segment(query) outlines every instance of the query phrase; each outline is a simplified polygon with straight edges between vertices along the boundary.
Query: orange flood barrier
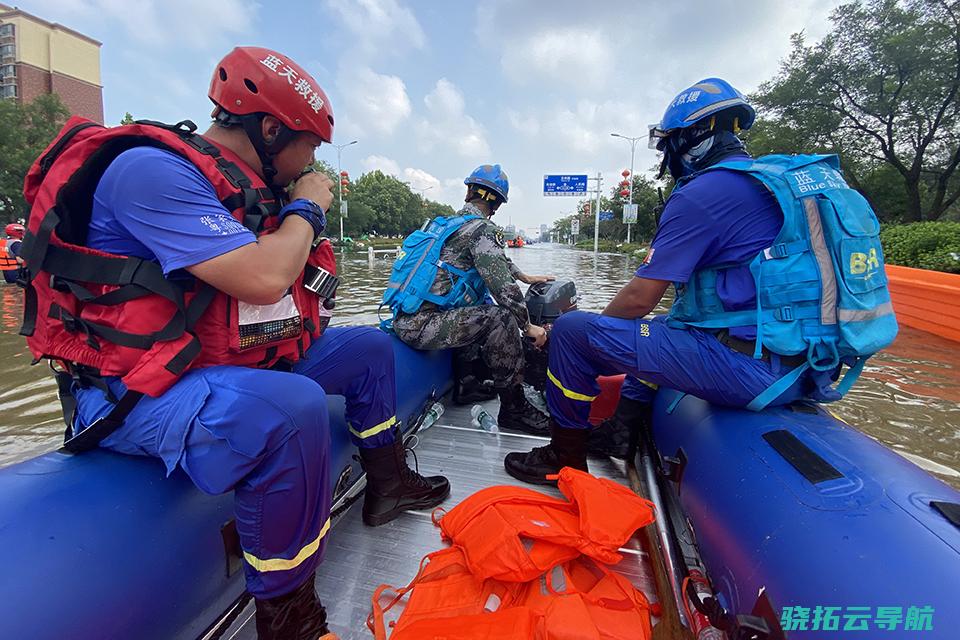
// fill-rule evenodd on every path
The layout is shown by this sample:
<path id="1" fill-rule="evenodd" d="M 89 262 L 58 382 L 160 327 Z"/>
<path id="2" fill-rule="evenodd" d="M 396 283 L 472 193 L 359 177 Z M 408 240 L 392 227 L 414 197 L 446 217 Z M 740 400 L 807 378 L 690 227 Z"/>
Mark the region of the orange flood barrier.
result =
<path id="1" fill-rule="evenodd" d="M 891 265 L 886 265 L 889 287 L 898 322 L 904 325 L 935 334 L 948 339 L 960 342 L 960 275 Z"/>

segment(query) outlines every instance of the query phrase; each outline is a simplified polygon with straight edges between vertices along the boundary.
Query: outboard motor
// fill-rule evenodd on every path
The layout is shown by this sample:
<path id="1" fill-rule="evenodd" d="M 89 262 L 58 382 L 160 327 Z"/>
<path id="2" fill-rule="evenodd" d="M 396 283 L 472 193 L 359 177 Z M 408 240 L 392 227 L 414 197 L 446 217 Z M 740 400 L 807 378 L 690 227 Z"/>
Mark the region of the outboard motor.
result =
<path id="1" fill-rule="evenodd" d="M 543 283 L 537 283 L 530 286 L 525 296 L 525 301 L 532 323 L 543 326 L 549 334 L 552 325 L 561 314 L 577 309 L 578 297 L 575 282 L 567 280 L 559 280 Z M 524 381 L 540 392 L 544 392 L 547 378 L 547 348 L 536 349 L 531 342 L 525 339 L 524 344 L 525 365 L 524 372 Z"/>
<path id="2" fill-rule="evenodd" d="M 471 404 L 492 399 L 497 395 L 487 368 L 481 357 L 479 344 L 474 344 L 456 350 L 454 357 L 454 378 L 453 399 L 456 404 Z M 578 297 L 574 282 L 568 280 L 532 284 L 525 295 L 525 301 L 532 323 L 544 326 L 548 333 L 553 322 L 564 312 L 575 309 Z M 530 341 L 524 339 L 524 381 L 542 393 L 545 389 L 547 364 L 547 350 L 537 350 Z"/>

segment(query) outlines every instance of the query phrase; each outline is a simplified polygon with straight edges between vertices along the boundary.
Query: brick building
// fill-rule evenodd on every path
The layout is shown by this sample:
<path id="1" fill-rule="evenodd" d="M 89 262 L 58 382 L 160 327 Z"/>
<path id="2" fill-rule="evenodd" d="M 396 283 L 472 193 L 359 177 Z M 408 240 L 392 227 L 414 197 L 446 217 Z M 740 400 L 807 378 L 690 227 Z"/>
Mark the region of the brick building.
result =
<path id="1" fill-rule="evenodd" d="M 104 118 L 100 64 L 100 42 L 56 23 L 52 23 L 5 4 L 0 4 L 0 98 L 15 99 L 21 103 L 28 103 L 40 95 L 54 93 L 58 95 L 72 114 L 80 115 L 102 123 Z"/>

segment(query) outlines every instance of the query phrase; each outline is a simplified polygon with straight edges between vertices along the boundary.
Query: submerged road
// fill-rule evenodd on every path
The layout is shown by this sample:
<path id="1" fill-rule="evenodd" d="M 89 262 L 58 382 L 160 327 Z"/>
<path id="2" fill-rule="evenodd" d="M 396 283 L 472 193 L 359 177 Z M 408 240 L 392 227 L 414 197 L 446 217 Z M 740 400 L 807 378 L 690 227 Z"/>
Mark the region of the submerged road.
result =
<path id="1" fill-rule="evenodd" d="M 855 388 L 843 401 L 830 406 L 837 415 L 955 487 L 960 488 L 960 351 L 955 343 L 904 326 L 894 346 L 871 360 Z M 22 292 L 14 286 L 0 286 L 0 362 L 4 363 L 0 381 L 0 467 L 55 448 L 61 443 L 64 428 L 52 376 L 44 363 L 32 367 L 23 338 L 18 335 Z M 636 260 L 613 254 L 594 255 L 560 246 L 539 244 L 506 251 L 525 273 L 554 275 L 577 282 L 581 309 L 599 311 L 632 275 Z M 376 324 L 379 301 L 392 263 L 390 258 L 377 258 L 371 267 L 365 254 L 346 254 L 338 257 L 342 279 L 333 324 Z"/>

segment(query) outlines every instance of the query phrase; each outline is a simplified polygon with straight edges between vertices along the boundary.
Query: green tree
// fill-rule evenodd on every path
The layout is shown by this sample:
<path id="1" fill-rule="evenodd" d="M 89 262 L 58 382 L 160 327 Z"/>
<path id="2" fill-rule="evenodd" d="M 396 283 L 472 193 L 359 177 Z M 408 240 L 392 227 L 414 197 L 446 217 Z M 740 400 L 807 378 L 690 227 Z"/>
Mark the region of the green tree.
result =
<path id="1" fill-rule="evenodd" d="M 656 229 L 654 210 L 659 201 L 656 183 L 643 175 L 633 175 L 633 202 L 638 205 L 638 219 L 631 232 L 631 242 L 646 242 L 651 239 Z M 626 226 L 623 222 L 623 207 L 628 201 L 628 197 L 619 196 L 620 186 L 618 184 L 611 188 L 609 197 L 601 197 L 600 211 L 612 211 L 615 219 L 600 221 L 599 238 L 620 243 L 626 241 Z M 562 237 L 569 237 L 571 221 L 576 217 L 580 220 L 579 240 L 592 238 L 594 234 L 596 198 L 578 201 L 576 214 L 564 217 L 554 222 L 552 229 Z"/>
<path id="2" fill-rule="evenodd" d="M 0 100 L 0 216 L 8 222 L 28 215 L 28 209 L 22 195 L 24 179 L 31 165 L 58 132 L 70 114 L 56 94 L 42 95 L 24 106 L 10 100 Z"/>
<path id="3" fill-rule="evenodd" d="M 135 121 L 134 118 L 130 112 L 125 112 L 124 116 L 121 120 L 119 124 L 122 125 L 127 125 L 134 124 Z"/>
<path id="4" fill-rule="evenodd" d="M 351 208 L 354 202 L 366 205 L 375 213 L 376 228 L 371 230 L 383 235 L 405 235 L 422 224 L 422 213 L 419 198 L 411 192 L 407 184 L 376 169 L 359 177 L 351 186 Z"/>
<path id="5" fill-rule="evenodd" d="M 637 243 L 651 240 L 656 229 L 654 209 L 660 203 L 656 183 L 643 175 L 634 175 L 632 181 L 633 192 L 632 197 L 634 204 L 638 204 L 638 213 L 637 222 L 632 226 L 631 241 Z M 610 226 L 616 236 L 609 239 L 625 240 L 626 234 L 626 225 L 622 224 L 623 214 L 623 206 L 628 203 L 629 197 L 620 196 L 621 187 L 617 184 L 611 191 L 610 206 L 614 213 L 614 220 Z M 604 232 L 605 222 L 601 222 L 601 236 Z"/>
<path id="6" fill-rule="evenodd" d="M 425 200 L 423 203 L 423 219 L 432 219 L 439 216 L 444 216 L 451 217 L 455 215 L 456 211 L 452 206 L 429 200 Z"/>
<path id="7" fill-rule="evenodd" d="M 936 220 L 955 207 L 960 195 L 960 98 L 960 0 L 871 0 L 843 5 L 832 14 L 833 29 L 821 42 L 808 46 L 802 33 L 792 36 L 793 48 L 776 77 L 761 86 L 754 99 L 765 110 L 770 121 L 763 121 L 752 138 L 760 146 L 791 152 L 821 150 L 839 152 L 850 184 L 864 193 L 878 209 L 881 202 L 896 204 L 899 200 L 877 190 L 885 182 L 867 177 L 882 169 L 898 178 L 903 190 L 902 211 L 880 211 L 887 220 L 899 216 L 903 221 Z"/>

